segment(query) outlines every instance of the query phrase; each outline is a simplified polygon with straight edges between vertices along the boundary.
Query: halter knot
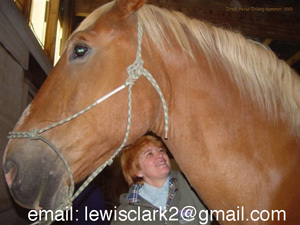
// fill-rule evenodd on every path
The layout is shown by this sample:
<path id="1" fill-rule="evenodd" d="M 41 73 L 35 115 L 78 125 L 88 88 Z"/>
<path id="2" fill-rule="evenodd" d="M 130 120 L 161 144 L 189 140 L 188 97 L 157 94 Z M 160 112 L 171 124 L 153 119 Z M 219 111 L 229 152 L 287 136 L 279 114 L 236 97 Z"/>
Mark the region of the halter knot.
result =
<path id="1" fill-rule="evenodd" d="M 134 63 L 127 68 L 128 77 L 127 78 L 125 82 L 126 87 L 127 86 L 131 86 L 134 85 L 135 81 L 142 75 L 143 71 L 143 65 L 144 63 L 142 59 L 141 58 L 137 58 Z"/>
<path id="2" fill-rule="evenodd" d="M 29 132 L 28 131 L 28 136 L 30 140 L 38 140 L 39 138 L 38 134 L 39 136 L 39 130 L 37 129 L 35 129 L 33 130 Z"/>

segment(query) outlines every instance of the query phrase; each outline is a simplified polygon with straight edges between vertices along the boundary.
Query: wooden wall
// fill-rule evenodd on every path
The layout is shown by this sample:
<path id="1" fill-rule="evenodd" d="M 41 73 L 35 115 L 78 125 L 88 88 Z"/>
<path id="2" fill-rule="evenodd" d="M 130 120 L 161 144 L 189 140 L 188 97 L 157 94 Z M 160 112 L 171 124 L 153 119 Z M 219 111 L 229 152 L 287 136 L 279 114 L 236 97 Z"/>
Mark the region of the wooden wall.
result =
<path id="1" fill-rule="evenodd" d="M 24 71 L 23 67 L 18 63 L 2 45 L 0 45 L 0 114 L 0 123 L 1 127 L 0 134 L 0 139 L 1 159 L 2 159 L 4 151 L 7 141 L 7 136 L 8 132 L 12 130 L 15 124 L 24 108 L 26 102 L 27 90 L 28 86 L 23 83 Z M 7 190 L 3 175 L 3 168 L 1 165 L 0 170 L 1 177 L 0 180 L 0 214 L 1 224 L 26 224 L 24 219 L 16 213 L 16 206 L 12 201 Z"/>
<path id="2" fill-rule="evenodd" d="M 210 22 L 216 25 L 236 30 L 238 30 L 247 36 L 260 38 L 294 42 L 299 42 L 300 30 L 299 22 L 300 18 L 299 9 L 300 11 L 300 4 L 294 0 L 279 0 L 281 1 L 265 0 L 256 1 L 252 0 L 216 0 L 212 1 L 208 0 L 148 0 L 148 3 L 154 5 L 172 10 L 179 11 L 190 17 Z M 75 0 L 75 8 L 74 12 L 75 16 L 80 16 L 85 17 L 98 7 L 110 1 L 111 0 Z M 268 8 L 274 11 L 267 11 Z"/>
<path id="3" fill-rule="evenodd" d="M 0 0 L 0 128 L 0 156 L 2 161 L 4 150 L 7 143 L 7 133 L 13 129 L 15 124 L 18 120 L 22 112 L 30 101 L 38 88 L 35 83 L 26 78 L 32 73 L 41 73 L 41 77 L 45 77 L 53 67 L 42 49 L 36 40 L 27 23 L 12 0 Z M 4 167 L 0 166 L 0 224 L 13 225 L 17 225 L 28 224 L 27 217 L 27 213 L 20 207 L 15 204 L 11 198 L 4 179 L 3 168 Z"/>

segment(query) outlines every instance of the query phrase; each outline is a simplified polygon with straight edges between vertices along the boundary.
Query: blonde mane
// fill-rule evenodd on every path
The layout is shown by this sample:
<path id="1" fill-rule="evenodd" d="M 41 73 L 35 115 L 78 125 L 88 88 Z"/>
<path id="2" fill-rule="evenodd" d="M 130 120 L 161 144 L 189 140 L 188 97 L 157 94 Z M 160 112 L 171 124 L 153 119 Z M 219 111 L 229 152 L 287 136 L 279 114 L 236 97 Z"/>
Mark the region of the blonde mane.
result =
<path id="1" fill-rule="evenodd" d="M 300 78 L 295 71 L 290 68 L 284 61 L 278 59 L 274 53 L 266 47 L 251 40 L 247 39 L 240 34 L 210 25 L 210 24 L 197 20 L 189 18 L 178 12 L 174 12 L 151 5 L 145 5 L 137 12 L 138 20 L 142 25 L 144 30 L 161 51 L 163 55 L 166 54 L 164 50 L 165 43 L 169 43 L 170 38 L 166 35 L 172 35 L 172 39 L 175 39 L 184 52 L 194 58 L 193 50 L 191 46 L 191 40 L 196 41 L 199 50 L 203 52 L 212 68 L 216 65 L 226 69 L 228 73 L 238 86 L 242 94 L 248 93 L 258 103 L 260 108 L 267 111 L 271 115 L 280 116 L 284 119 L 288 119 L 295 130 L 297 135 L 300 136 Z M 82 30 L 86 29 L 113 6 L 114 1 L 95 10 L 80 26 L 77 30 Z M 282 104 L 284 110 L 279 110 L 278 103 Z M 165 26 L 172 32 L 164 32 Z"/>

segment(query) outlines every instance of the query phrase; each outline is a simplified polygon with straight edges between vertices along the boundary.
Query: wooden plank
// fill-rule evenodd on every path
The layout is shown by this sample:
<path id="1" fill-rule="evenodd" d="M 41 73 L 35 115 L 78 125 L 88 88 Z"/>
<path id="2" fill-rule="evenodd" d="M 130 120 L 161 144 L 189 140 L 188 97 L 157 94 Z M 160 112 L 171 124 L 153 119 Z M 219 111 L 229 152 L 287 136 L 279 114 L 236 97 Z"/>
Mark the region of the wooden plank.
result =
<path id="1" fill-rule="evenodd" d="M 19 118 L 19 117 L 24 109 L 20 107 L 23 105 L 22 98 L 23 88 L 24 72 L 22 67 L 15 60 L 6 50 L 6 49 L 0 46 L 0 76 L 1 80 L 0 87 L 0 111 L 1 119 L 0 117 L 1 131 L 6 125 L 8 130 L 12 129 Z M 8 132 L 2 133 L 2 131 L 0 137 L 6 138 Z M 5 146 L 3 142 L 1 150 Z"/>
<path id="2" fill-rule="evenodd" d="M 300 18 L 299 9 L 300 11 L 300 5 L 298 2 L 290 0 L 275 2 L 270 0 L 256 1 L 254 2 L 246 0 L 232 1 L 215 0 L 217 1 L 197 0 L 149 0 L 148 3 L 173 10 L 179 11 L 191 17 L 211 22 L 216 25 L 235 30 L 238 30 L 246 36 L 261 38 L 267 38 L 277 40 L 295 42 L 300 43 L 300 28 L 299 24 Z M 76 0 L 75 9 L 75 16 L 86 16 L 99 6 L 107 2 L 106 0 Z"/>
<path id="3" fill-rule="evenodd" d="M 75 16 L 78 16 L 85 17 L 97 8 L 102 5 L 107 3 L 111 1 L 112 0 L 76 0 L 75 3 Z"/>
<path id="4" fill-rule="evenodd" d="M 286 61 L 288 65 L 292 66 L 294 64 L 300 60 L 300 51 L 296 53 L 292 56 Z"/>
<path id="5" fill-rule="evenodd" d="M 66 45 L 67 41 L 69 37 L 72 32 L 72 26 L 74 14 L 73 15 L 74 9 L 74 4 L 75 6 L 74 0 L 64 0 L 63 3 L 63 7 L 64 9 L 62 19 L 63 17 L 62 24 L 62 29 L 63 31 L 62 36 L 60 53 L 62 53 L 63 50 Z"/>
<path id="6" fill-rule="evenodd" d="M 29 50 L 34 57 L 39 63 L 42 68 L 46 74 L 48 74 L 52 68 L 52 64 L 39 44 L 27 23 L 24 19 L 21 13 L 18 9 L 14 2 L 15 1 L 7 0 L 0 0 L 0 8 L 2 13 L 7 19 L 13 28 L 14 28 L 18 35 L 23 41 L 27 46 Z"/>
<path id="7" fill-rule="evenodd" d="M 267 46 L 269 46 L 272 42 L 274 40 L 270 39 L 266 39 L 261 43 Z"/>
<path id="8" fill-rule="evenodd" d="M 45 43 L 44 49 L 49 58 L 53 65 L 54 60 L 55 48 L 56 35 L 57 29 L 57 24 L 59 12 L 59 4 L 60 0 L 53 0 L 48 2 L 48 16 L 46 20 L 47 24 L 46 30 Z"/>
<path id="9" fill-rule="evenodd" d="M 15 58 L 12 57 L 11 53 L 7 51 L 7 49 L 0 45 L 0 97 L 0 122 L 1 126 L 0 133 L 0 157 L 2 158 L 4 153 L 5 147 L 8 141 L 7 136 L 8 132 L 12 130 L 15 124 L 18 120 L 22 111 L 23 111 L 22 105 L 23 105 L 22 99 L 23 87 L 23 69 L 19 62 L 17 62 Z M 1 215 L 8 210 L 13 209 L 12 199 L 6 186 L 6 183 L 2 175 L 0 178 L 0 191 L 1 189 L 0 198 L 0 207 Z M 15 213 L 17 213 L 12 211 L 11 215 L 14 216 L 14 221 L 17 217 Z M 0 173 L 3 174 L 3 169 L 1 165 Z M 0 221 L 4 224 L 8 222 L 4 222 Z M 2 36 L 0 33 L 0 37 Z"/>
<path id="10" fill-rule="evenodd" d="M 26 44 L 19 35 L 10 22 L 4 14 L 2 10 L 2 8 L 0 8 L 0 42 L 5 48 L 16 60 L 26 71 L 28 69 L 29 55 L 29 49 Z"/>
<path id="11" fill-rule="evenodd" d="M 23 17 L 28 21 L 29 20 L 31 3 L 31 0 L 19 0 L 15 1 L 15 3 L 19 9 L 22 13 Z"/>

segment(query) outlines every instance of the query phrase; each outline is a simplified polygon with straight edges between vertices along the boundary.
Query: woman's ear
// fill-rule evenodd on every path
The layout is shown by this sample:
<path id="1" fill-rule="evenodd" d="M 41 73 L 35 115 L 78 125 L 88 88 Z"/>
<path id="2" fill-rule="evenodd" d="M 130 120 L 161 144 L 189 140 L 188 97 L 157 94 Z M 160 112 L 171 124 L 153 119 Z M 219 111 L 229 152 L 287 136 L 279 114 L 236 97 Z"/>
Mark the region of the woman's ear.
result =
<path id="1" fill-rule="evenodd" d="M 142 178 L 143 176 L 143 174 L 141 170 L 139 170 L 136 175 L 137 177 Z"/>
<path id="2" fill-rule="evenodd" d="M 148 0 L 117 0 L 116 2 L 116 6 L 120 13 L 120 16 L 124 18 L 125 18 L 129 16 L 134 12 L 144 5 L 147 1 Z"/>

